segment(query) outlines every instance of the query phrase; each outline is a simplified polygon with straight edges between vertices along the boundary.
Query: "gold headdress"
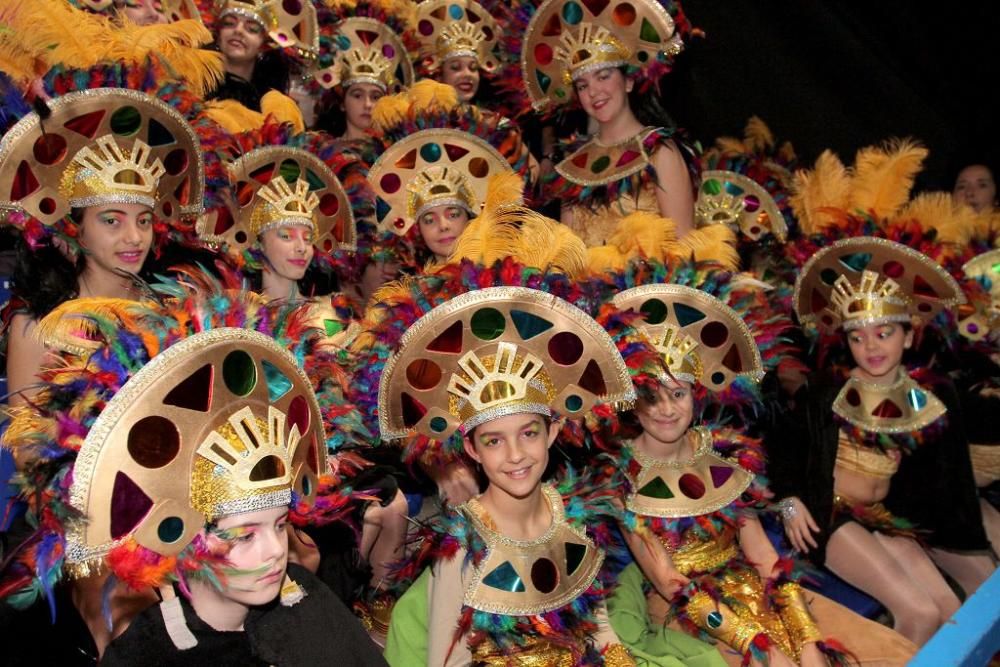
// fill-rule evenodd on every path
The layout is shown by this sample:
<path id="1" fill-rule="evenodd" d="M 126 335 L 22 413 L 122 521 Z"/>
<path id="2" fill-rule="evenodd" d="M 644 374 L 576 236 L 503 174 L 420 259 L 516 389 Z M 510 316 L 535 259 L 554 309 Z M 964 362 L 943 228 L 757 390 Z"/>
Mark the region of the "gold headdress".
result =
<path id="1" fill-rule="evenodd" d="M 981 340 L 991 331 L 995 331 L 1000 325 L 1000 249 L 985 252 L 964 263 L 962 270 L 966 277 L 975 280 L 988 290 L 989 300 L 972 298 L 970 304 L 959 311 L 964 315 L 958 324 L 959 330 L 963 335 L 972 340 Z"/>
<path id="2" fill-rule="evenodd" d="M 829 334 L 840 328 L 849 330 L 874 324 L 910 321 L 914 319 L 930 321 L 942 310 L 964 303 L 965 298 L 956 282 L 943 268 L 921 253 L 899 243 L 875 237 L 856 237 L 839 241 L 822 249 L 810 258 L 803 267 L 796 282 L 793 300 L 796 313 L 802 326 L 814 326 Z"/>
<path id="3" fill-rule="evenodd" d="M 425 0 L 417 5 L 417 36 L 421 42 L 421 53 L 430 71 L 437 71 L 446 60 L 456 57 L 466 56 L 475 58 L 480 68 L 487 72 L 494 72 L 499 65 L 495 51 L 500 35 L 500 29 L 495 19 L 484 7 L 474 0 Z"/>
<path id="4" fill-rule="evenodd" d="M 376 221 L 380 228 L 390 230 L 399 235 L 405 235 L 417 220 L 428 208 L 439 205 L 460 206 L 474 216 L 478 214 L 484 203 L 488 184 L 492 176 L 502 173 L 513 173 L 511 166 L 497 150 L 484 140 L 465 131 L 441 128 L 419 131 L 396 142 L 375 162 L 369 173 L 369 180 L 376 194 Z"/>
<path id="5" fill-rule="evenodd" d="M 522 76 L 533 107 L 540 110 L 549 106 L 568 103 L 573 97 L 573 81 L 585 73 L 598 69 L 628 65 L 637 66 L 644 72 L 659 62 L 665 72 L 669 67 L 669 62 L 684 48 L 674 18 L 658 0 L 615 3 L 588 3 L 575 0 L 546 0 L 536 11 L 527 27 L 520 55 Z"/>
<path id="6" fill-rule="evenodd" d="M 283 49 L 291 49 L 302 58 L 313 59 L 319 54 L 319 34 L 316 10 L 311 2 L 303 0 L 215 0 L 215 14 L 220 19 L 228 15 L 234 15 L 253 20 L 263 26 L 276 46 Z"/>
<path id="7" fill-rule="evenodd" d="M 715 224 L 724 224 L 751 240 L 758 241 L 765 233 L 772 233 L 781 243 L 787 239 L 787 225 L 773 197 L 757 182 L 739 173 L 722 170 L 709 170 L 703 172 L 695 208 L 696 225 L 700 227 Z"/>
<path id="8" fill-rule="evenodd" d="M 161 7 L 163 13 L 171 23 L 176 21 L 192 19 L 202 22 L 201 13 L 195 0 L 161 0 Z"/>
<path id="9" fill-rule="evenodd" d="M 302 225 L 314 228 L 314 246 L 325 254 L 339 249 L 352 250 L 356 248 L 357 229 L 350 202 L 342 184 L 324 162 L 306 150 L 284 146 L 272 146 L 255 149 L 242 156 L 228 167 L 236 201 L 231 202 L 232 210 L 223 211 L 218 216 L 200 221 L 198 233 L 207 242 L 225 244 L 231 252 L 239 252 L 255 242 L 260 233 L 279 226 Z"/>
<path id="10" fill-rule="evenodd" d="M 739 376 L 758 383 L 764 376 L 761 355 L 751 332 L 738 313 L 717 298 L 699 290 L 675 284 L 651 284 L 628 289 L 615 296 L 612 303 L 621 310 L 632 309 L 644 316 L 638 327 L 661 354 L 673 378 L 702 385 L 714 391 L 724 390 Z"/>
<path id="11" fill-rule="evenodd" d="M 365 17 L 349 17 L 338 26 L 334 42 L 340 54 L 335 64 L 316 73 L 315 78 L 323 88 L 340 86 L 345 89 L 357 83 L 368 83 L 378 86 L 385 92 L 390 92 L 399 86 L 408 87 L 414 83 L 414 71 L 406 47 L 398 34 L 385 24 L 373 18 Z"/>
<path id="12" fill-rule="evenodd" d="M 151 207 L 161 219 L 192 218 L 201 213 L 204 193 L 204 167 L 199 141 L 193 130 L 176 111 L 157 99 L 133 90 L 100 88 L 62 96 L 49 103 L 51 114 L 43 121 L 33 112 L 15 125 L 0 142 L 0 210 L 19 210 L 51 227 L 68 215 L 72 208 L 118 203 L 140 203 Z"/>
<path id="13" fill-rule="evenodd" d="M 224 328 L 195 334 L 154 357 L 112 397 L 88 433 L 74 465 L 70 503 L 89 520 L 72 524 L 67 534 L 66 558 L 71 572 L 86 573 L 114 548 L 129 539 L 158 554 L 171 557 L 182 551 L 208 522 L 229 515 L 288 505 L 293 491 L 309 503 L 315 495 L 319 475 L 326 471 L 323 423 L 311 384 L 290 353 L 269 336 L 251 330 Z"/>
<path id="14" fill-rule="evenodd" d="M 387 364 L 380 378 L 378 405 L 380 433 L 386 439 L 402 438 L 415 431 L 437 441 L 447 440 L 458 427 L 465 431 L 490 420 L 512 414 L 531 413 L 579 418 L 598 402 L 628 405 L 636 398 L 627 368 L 610 337 L 598 323 L 578 308 L 552 294 L 521 287 L 492 287 L 460 295 L 431 310 L 406 331 L 396 352 Z"/>

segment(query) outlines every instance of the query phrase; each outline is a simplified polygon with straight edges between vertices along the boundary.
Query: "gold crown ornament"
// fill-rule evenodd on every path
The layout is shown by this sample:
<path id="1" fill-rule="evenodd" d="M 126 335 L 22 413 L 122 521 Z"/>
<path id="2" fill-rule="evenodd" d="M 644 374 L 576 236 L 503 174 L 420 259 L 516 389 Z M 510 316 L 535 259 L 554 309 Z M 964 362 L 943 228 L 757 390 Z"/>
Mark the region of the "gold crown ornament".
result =
<path id="1" fill-rule="evenodd" d="M 317 16 L 315 6 L 308 0 L 215 0 L 215 14 L 219 20 L 229 15 L 234 15 L 255 21 L 264 27 L 273 43 L 279 48 L 289 49 L 302 58 L 309 60 L 315 59 L 319 52 L 319 33 Z"/>
<path id="2" fill-rule="evenodd" d="M 50 227 L 66 219 L 71 209 L 117 203 L 136 203 L 148 206 L 163 220 L 192 219 L 201 214 L 204 194 L 204 165 L 198 137 L 180 114 L 159 100 L 134 90 L 99 88 L 61 96 L 48 103 L 51 113 L 44 121 L 34 112 L 23 118 L 0 140 L 0 211 L 20 211 Z"/>
<path id="3" fill-rule="evenodd" d="M 339 86 L 345 90 L 356 83 L 368 83 L 378 86 L 384 93 L 393 92 L 401 86 L 407 88 L 413 84 L 415 77 L 407 49 L 400 36 L 387 25 L 373 18 L 365 17 L 349 17 L 339 24 L 333 42 L 340 54 L 333 65 L 317 72 L 313 77 L 321 86 L 328 89 Z"/>
<path id="4" fill-rule="evenodd" d="M 160 555 L 173 556 L 182 551 L 207 524 L 221 517 L 289 505 L 293 492 L 308 503 L 314 498 L 319 476 L 327 471 L 324 430 L 320 410 L 310 383 L 292 355 L 268 335 L 247 329 L 221 328 L 195 334 L 162 351 L 135 373 L 107 404 L 85 438 L 73 468 L 70 502 L 88 521 L 72 523 L 67 534 L 66 558 L 71 572 L 86 575 L 111 550 L 129 539 Z"/>
<path id="5" fill-rule="evenodd" d="M 581 23 L 578 30 L 563 33 L 555 53 L 556 60 L 560 62 L 564 69 L 563 75 L 564 83 L 569 86 L 585 74 L 601 69 L 626 65 L 631 61 L 631 51 L 605 27 L 588 23 Z"/>
<path id="6" fill-rule="evenodd" d="M 793 303 L 800 325 L 816 328 L 825 333 L 832 333 L 840 329 L 848 330 L 881 323 L 915 321 L 929 322 L 944 309 L 957 306 L 965 302 L 965 296 L 952 276 L 927 256 L 902 244 L 876 237 L 854 237 L 836 242 L 818 251 L 802 267 L 795 285 Z"/>
<path id="7" fill-rule="evenodd" d="M 724 390 L 739 376 L 758 383 L 764 375 L 760 352 L 749 328 L 737 312 L 718 299 L 703 291 L 676 284 L 648 284 L 622 291 L 611 302 L 620 310 L 632 309 L 642 316 L 637 326 L 661 354 L 673 379 L 700 384 L 713 391 Z"/>
<path id="8" fill-rule="evenodd" d="M 773 234 L 781 243 L 787 239 L 787 225 L 773 197 L 758 183 L 742 174 L 724 170 L 708 170 L 703 172 L 695 207 L 696 224 L 700 227 L 715 224 L 724 224 L 752 241 L 758 241 L 767 233 Z"/>
<path id="9" fill-rule="evenodd" d="M 299 225 L 311 227 L 314 231 L 313 245 L 321 252 L 329 253 L 335 250 L 355 250 L 357 230 L 351 205 L 343 185 L 329 167 L 315 155 L 303 149 L 284 146 L 269 146 L 251 150 L 228 166 L 234 197 L 227 208 L 199 221 L 198 233 L 208 243 L 225 245 L 231 253 L 238 253 L 257 241 L 258 236 L 266 231 L 280 226 Z"/>
<path id="10" fill-rule="evenodd" d="M 585 73 L 609 67 L 634 66 L 639 68 L 641 77 L 653 63 L 667 64 L 682 50 L 683 45 L 674 20 L 667 8 L 656 0 L 598 3 L 588 3 L 575 0 L 545 0 L 534 13 L 526 29 L 520 56 L 522 76 L 533 107 L 538 110 L 569 103 L 573 98 L 573 82 Z"/>
<path id="11" fill-rule="evenodd" d="M 474 0 L 424 0 L 417 5 L 417 15 L 416 34 L 421 43 L 420 52 L 429 71 L 436 72 L 448 59 L 465 56 L 475 58 L 480 68 L 490 74 L 500 66 L 496 51 L 500 35 L 500 27 L 488 10 Z"/>
<path id="12" fill-rule="evenodd" d="M 400 236 L 405 235 L 427 209 L 438 205 L 458 206 L 468 211 L 473 216 L 478 215 L 484 204 L 490 177 L 503 173 L 515 173 L 506 159 L 486 141 L 465 131 L 443 128 L 422 130 L 393 143 L 376 161 L 369 172 L 368 179 L 376 193 L 376 222 L 381 229 L 390 230 Z"/>
<path id="13" fill-rule="evenodd" d="M 519 287 L 493 287 L 462 294 L 434 308 L 408 329 L 381 375 L 378 400 L 379 428 L 383 439 L 399 439 L 416 432 L 436 441 L 446 441 L 459 427 L 464 431 L 505 415 L 529 413 L 576 418 L 584 416 L 595 404 L 606 402 L 619 407 L 631 405 L 636 397 L 627 368 L 609 335 L 589 315 L 564 300 L 542 291 Z"/>

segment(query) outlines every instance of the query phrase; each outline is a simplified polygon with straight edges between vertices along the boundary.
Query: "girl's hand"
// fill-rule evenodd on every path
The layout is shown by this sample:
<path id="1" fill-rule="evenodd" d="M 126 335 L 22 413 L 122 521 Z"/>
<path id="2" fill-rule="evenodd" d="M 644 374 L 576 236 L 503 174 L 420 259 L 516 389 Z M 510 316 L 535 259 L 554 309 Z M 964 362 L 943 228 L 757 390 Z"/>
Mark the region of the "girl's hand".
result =
<path id="1" fill-rule="evenodd" d="M 786 535 L 794 548 L 801 553 L 807 553 L 812 548 L 817 548 L 818 544 L 812 534 L 821 532 L 809 511 L 799 498 L 793 496 L 784 499 L 778 503 Z"/>

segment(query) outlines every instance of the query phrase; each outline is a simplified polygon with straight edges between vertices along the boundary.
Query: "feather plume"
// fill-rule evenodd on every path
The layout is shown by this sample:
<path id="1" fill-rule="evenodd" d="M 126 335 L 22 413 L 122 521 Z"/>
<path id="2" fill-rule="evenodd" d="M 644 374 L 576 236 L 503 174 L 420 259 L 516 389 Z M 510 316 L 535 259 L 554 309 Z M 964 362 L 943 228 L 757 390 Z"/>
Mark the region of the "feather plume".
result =
<path id="1" fill-rule="evenodd" d="M 261 106 L 262 114 L 266 117 L 272 117 L 280 123 L 291 123 L 295 133 L 305 132 L 305 123 L 300 109 L 293 99 L 276 90 L 271 90 L 263 95 L 261 99 Z"/>
<path id="2" fill-rule="evenodd" d="M 587 263 L 587 249 L 585 243 L 568 227 L 538 214 L 528 215 L 529 211 L 520 212 L 521 224 L 521 250 L 516 257 L 525 266 L 560 272 L 571 278 L 581 276 L 585 271 Z"/>
<path id="3" fill-rule="evenodd" d="M 507 206 L 521 206 L 524 202 L 523 196 L 524 182 L 520 176 L 512 172 L 497 174 L 490 179 L 483 207 L 483 211 L 498 211 Z"/>
<path id="4" fill-rule="evenodd" d="M 937 238 L 943 242 L 966 246 L 976 230 L 980 217 L 973 209 L 955 202 L 949 193 L 939 192 L 920 194 L 907 204 L 892 220 L 902 222 L 912 220 L 918 221 L 924 229 L 933 229 L 937 231 Z"/>
<path id="5" fill-rule="evenodd" d="M 691 260 L 698 262 L 715 262 L 728 271 L 738 271 L 740 260 L 736 248 L 736 234 L 726 225 L 717 224 L 707 226 L 689 232 L 676 243 L 679 248 L 679 258 Z"/>
<path id="6" fill-rule="evenodd" d="M 773 134 L 764 121 L 759 116 L 751 116 L 746 125 L 744 131 L 745 142 L 748 148 L 753 152 L 762 153 L 767 152 L 773 149 L 775 143 Z"/>
<path id="7" fill-rule="evenodd" d="M 587 249 L 587 263 L 588 269 L 592 274 L 600 275 L 606 272 L 619 272 L 624 271 L 629 261 L 625 254 L 621 252 L 618 248 L 612 245 L 591 247 Z"/>
<path id="8" fill-rule="evenodd" d="M 205 104 L 205 115 L 228 132 L 235 134 L 259 128 L 264 125 L 265 118 L 263 114 L 251 110 L 233 100 L 216 100 Z"/>
<path id="9" fill-rule="evenodd" d="M 797 171 L 794 177 L 793 192 L 790 198 L 790 204 L 798 219 L 803 233 L 808 235 L 819 231 L 833 220 L 822 210 L 828 207 L 845 210 L 848 206 L 851 188 L 851 180 L 847 170 L 838 157 L 827 149 L 822 153 L 811 171 Z"/>
<path id="10" fill-rule="evenodd" d="M 48 346 L 59 350 L 98 346 L 95 338 L 100 332 L 99 321 L 111 321 L 120 322 L 133 319 L 128 315 L 128 311 L 141 306 L 138 302 L 128 299 L 94 298 L 81 298 L 65 302 L 56 307 L 51 313 L 38 322 L 34 335 L 38 341 Z"/>
<path id="11" fill-rule="evenodd" d="M 432 79 L 424 79 L 415 83 L 408 91 L 410 103 L 414 112 L 421 114 L 450 111 L 459 105 L 457 90 L 451 85 L 440 83 Z"/>
<path id="12" fill-rule="evenodd" d="M 915 177 L 920 171 L 924 160 L 928 154 L 928 150 L 911 140 L 895 140 L 882 147 L 867 147 L 859 150 L 855 160 L 851 182 L 850 208 L 873 214 L 877 220 L 889 217 L 907 202 Z"/>
<path id="13" fill-rule="evenodd" d="M 378 131 L 385 131 L 385 129 L 401 123 L 405 120 L 410 104 L 408 94 L 404 92 L 399 94 L 385 96 L 378 100 L 373 109 L 372 114 L 372 118 L 373 128 Z"/>
<path id="14" fill-rule="evenodd" d="M 676 225 L 671 219 L 662 217 L 657 214 L 643 211 L 637 211 L 626 216 L 619 224 L 609 240 L 609 244 L 616 246 L 629 260 L 636 257 L 661 259 L 676 249 Z"/>

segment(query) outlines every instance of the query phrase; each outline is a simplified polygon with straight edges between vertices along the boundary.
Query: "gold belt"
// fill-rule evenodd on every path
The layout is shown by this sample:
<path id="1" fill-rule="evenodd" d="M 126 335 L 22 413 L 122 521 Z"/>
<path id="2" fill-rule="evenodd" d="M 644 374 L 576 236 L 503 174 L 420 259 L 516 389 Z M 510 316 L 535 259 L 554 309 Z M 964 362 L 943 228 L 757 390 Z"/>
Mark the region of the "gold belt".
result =
<path id="1" fill-rule="evenodd" d="M 500 651 L 492 641 L 487 640 L 476 645 L 472 652 L 472 663 L 478 667 L 573 667 L 574 659 L 570 650 L 563 647 L 558 647 L 542 640 L 530 640 L 525 646 L 518 648 L 515 652 L 506 654 Z"/>
<path id="2" fill-rule="evenodd" d="M 735 531 L 727 530 L 716 539 L 703 540 L 698 538 L 690 540 L 675 550 L 671 554 L 675 568 L 682 574 L 686 576 L 693 572 L 701 572 L 714 570 L 728 563 L 739 555 L 739 549 L 735 540 Z"/>

